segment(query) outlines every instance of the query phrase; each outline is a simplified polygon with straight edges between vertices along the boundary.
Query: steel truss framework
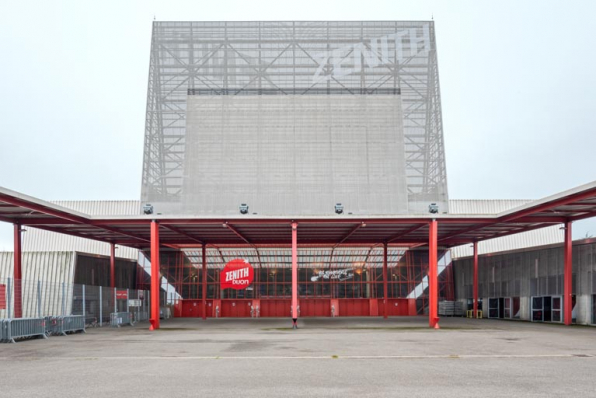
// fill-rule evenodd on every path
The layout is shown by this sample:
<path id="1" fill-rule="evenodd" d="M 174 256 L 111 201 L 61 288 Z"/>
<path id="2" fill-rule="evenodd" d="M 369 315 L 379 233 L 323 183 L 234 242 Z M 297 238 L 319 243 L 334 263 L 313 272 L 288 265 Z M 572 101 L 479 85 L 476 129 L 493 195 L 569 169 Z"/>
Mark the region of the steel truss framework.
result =
<path id="1" fill-rule="evenodd" d="M 208 299 L 235 298 L 286 298 L 291 296 L 291 249 L 224 249 L 208 248 L 206 252 L 206 275 L 202 273 L 203 263 L 201 250 L 189 249 L 181 251 L 161 251 L 160 264 L 161 274 L 171 288 L 168 292 L 177 299 L 198 299 L 202 298 L 203 276 L 208 277 L 205 285 Z M 330 248 L 311 248 L 298 250 L 298 294 L 300 298 L 384 298 L 383 273 L 383 249 L 343 248 L 337 250 L 331 263 L 330 258 Z M 419 313 L 423 313 L 428 303 L 428 250 L 389 248 L 387 260 L 388 276 L 387 298 L 407 298 L 419 300 Z M 238 258 L 247 260 L 255 269 L 254 289 L 237 291 L 220 289 L 220 272 L 228 262 Z M 441 249 L 438 263 L 439 297 L 448 301 L 454 298 L 452 267 L 449 252 Z M 340 271 L 341 278 L 324 278 L 327 273 Z M 139 280 L 139 286 L 150 289 L 149 279 Z M 148 268 L 150 264 L 145 260 L 144 267 Z M 149 253 L 144 254 L 149 259 Z"/>
<path id="2" fill-rule="evenodd" d="M 148 89 L 142 185 L 142 201 L 180 201 L 183 188 L 187 93 L 209 92 L 218 94 L 241 95 L 246 93 L 274 91 L 282 94 L 307 94 L 340 91 L 353 94 L 364 94 L 387 90 L 401 92 L 404 121 L 407 188 L 410 201 L 447 202 L 447 188 L 434 22 L 154 22 L 152 38 Z"/>
<path id="3" fill-rule="evenodd" d="M 324 255 L 332 264 L 335 254 L 347 247 L 369 247 L 364 262 L 370 260 L 374 250 L 383 244 L 383 292 L 389 292 L 388 255 L 389 245 L 396 247 L 428 247 L 428 277 L 429 326 L 437 328 L 439 319 L 437 311 L 439 292 L 439 245 L 445 248 L 473 242 L 475 248 L 473 290 L 475 310 L 478 302 L 478 269 L 477 242 L 536 229 L 555 224 L 565 224 L 563 291 L 564 324 L 571 325 L 572 293 L 572 249 L 571 230 L 573 221 L 596 217 L 596 181 L 495 215 L 452 215 L 446 214 L 393 217 L 388 218 L 374 217 L 363 218 L 347 216 L 308 218 L 247 217 L 231 219 L 188 217 L 172 217 L 160 215 L 142 216 L 91 216 L 0 187 L 0 220 L 14 225 L 14 280 L 21 280 L 21 226 L 28 226 L 100 241 L 112 245 L 117 244 L 140 248 L 151 247 L 151 330 L 159 328 L 160 254 L 161 246 L 179 249 L 202 246 L 202 272 L 207 275 L 207 246 L 216 249 L 224 262 L 223 250 L 230 247 L 254 249 L 257 261 L 263 263 L 262 249 L 286 247 L 291 243 L 292 257 L 292 318 L 295 325 L 297 319 L 298 279 L 298 229 L 301 248 L 330 248 Z M 202 302 L 205 307 L 207 288 L 202 288 Z M 384 316 L 388 315 L 388 300 L 384 300 Z M 20 308 L 15 308 L 15 313 L 19 314 Z M 15 285 L 15 292 L 21 288 Z"/>

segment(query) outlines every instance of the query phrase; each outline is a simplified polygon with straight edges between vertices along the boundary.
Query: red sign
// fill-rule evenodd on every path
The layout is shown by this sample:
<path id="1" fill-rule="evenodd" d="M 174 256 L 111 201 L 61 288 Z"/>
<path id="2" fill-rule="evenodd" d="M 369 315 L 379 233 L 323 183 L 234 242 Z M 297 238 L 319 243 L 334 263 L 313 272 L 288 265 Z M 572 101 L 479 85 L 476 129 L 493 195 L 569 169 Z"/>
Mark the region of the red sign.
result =
<path id="1" fill-rule="evenodd" d="M 116 293 L 116 299 L 128 299 L 127 291 L 125 290 L 117 290 Z"/>
<path id="2" fill-rule="evenodd" d="M 6 285 L 2 284 L 0 284 L 0 309 L 6 309 Z"/>
<path id="3" fill-rule="evenodd" d="M 254 276 L 253 269 L 249 262 L 243 259 L 234 259 L 226 264 L 220 275 L 220 287 L 223 289 L 230 288 L 238 290 L 244 289 L 252 284 Z"/>

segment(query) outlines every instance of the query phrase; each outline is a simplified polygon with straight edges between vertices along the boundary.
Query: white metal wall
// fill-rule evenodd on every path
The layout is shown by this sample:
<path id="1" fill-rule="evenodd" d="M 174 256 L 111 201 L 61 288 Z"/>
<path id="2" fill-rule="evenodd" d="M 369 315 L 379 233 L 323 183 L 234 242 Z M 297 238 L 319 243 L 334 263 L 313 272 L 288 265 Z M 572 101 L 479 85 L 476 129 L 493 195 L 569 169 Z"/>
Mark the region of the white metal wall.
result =
<path id="1" fill-rule="evenodd" d="M 39 280 L 43 307 L 41 313 L 61 313 L 62 299 L 64 293 L 67 297 L 65 301 L 67 305 L 66 312 L 70 311 L 69 297 L 72 293 L 71 287 L 74 281 L 75 253 L 70 251 L 60 252 L 29 252 L 23 253 L 22 264 L 23 273 L 22 277 L 23 317 L 29 317 L 36 316 L 38 283 Z M 14 256 L 12 252 L 0 252 L 0 284 L 8 285 L 8 278 L 13 278 Z M 14 311 L 14 281 L 10 281 L 13 287 L 11 297 L 12 307 Z M 6 310 L 0 310 L 0 318 L 6 317 Z M 65 289 L 61 289 L 64 283 Z"/>

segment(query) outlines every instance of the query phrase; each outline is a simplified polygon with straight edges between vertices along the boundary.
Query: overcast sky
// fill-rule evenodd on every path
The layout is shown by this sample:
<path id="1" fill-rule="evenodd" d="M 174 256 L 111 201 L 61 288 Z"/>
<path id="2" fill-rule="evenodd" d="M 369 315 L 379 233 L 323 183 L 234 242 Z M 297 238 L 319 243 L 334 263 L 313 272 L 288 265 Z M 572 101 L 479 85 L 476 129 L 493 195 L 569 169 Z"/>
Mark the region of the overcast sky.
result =
<path id="1" fill-rule="evenodd" d="M 221 1 L 96 1 L 14 1 L 0 0 L 0 185 L 46 200 L 138 199 L 140 195 L 144 123 L 152 20 L 189 20 L 424 20 L 435 19 L 450 199 L 490 199 L 497 198 L 536 199 L 596 180 L 595 156 L 596 74 L 594 70 L 596 42 L 596 1 L 423 1 L 419 0 L 363 1 Z M 12 250 L 11 226 L 0 223 L 0 250 Z M 596 221 L 576 223 L 575 238 L 596 233 Z"/>

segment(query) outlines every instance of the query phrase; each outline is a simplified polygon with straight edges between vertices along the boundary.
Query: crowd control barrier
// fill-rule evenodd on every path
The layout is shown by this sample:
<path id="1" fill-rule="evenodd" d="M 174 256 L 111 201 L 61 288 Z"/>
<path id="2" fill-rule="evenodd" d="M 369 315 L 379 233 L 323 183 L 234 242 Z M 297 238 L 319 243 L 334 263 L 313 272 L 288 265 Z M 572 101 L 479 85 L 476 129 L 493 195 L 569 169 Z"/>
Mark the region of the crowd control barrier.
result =
<path id="1" fill-rule="evenodd" d="M 20 318 L 18 319 L 8 319 L 0 320 L 0 329 L 2 329 L 0 335 L 3 342 L 15 343 L 15 339 L 26 338 L 40 336 L 47 339 L 46 333 L 45 320 L 44 318 Z"/>
<path id="2" fill-rule="evenodd" d="M 65 335 L 69 332 L 73 333 L 80 331 L 85 332 L 85 318 L 80 315 L 73 315 L 69 316 L 54 316 L 45 318 L 46 324 L 46 335 Z"/>
<path id="3" fill-rule="evenodd" d="M 113 327 L 120 327 L 120 326 L 128 324 L 128 325 L 133 326 L 133 321 L 132 314 L 128 312 L 117 312 L 115 313 L 111 313 L 110 316 L 110 325 Z"/>

